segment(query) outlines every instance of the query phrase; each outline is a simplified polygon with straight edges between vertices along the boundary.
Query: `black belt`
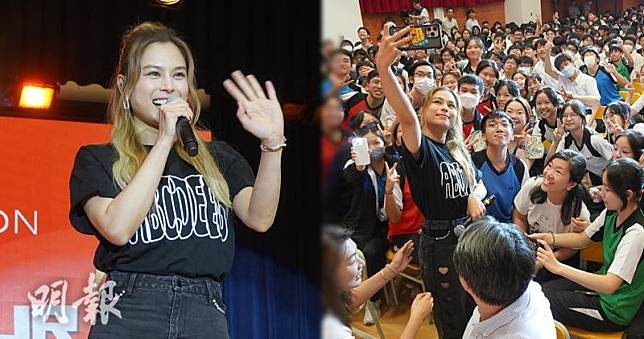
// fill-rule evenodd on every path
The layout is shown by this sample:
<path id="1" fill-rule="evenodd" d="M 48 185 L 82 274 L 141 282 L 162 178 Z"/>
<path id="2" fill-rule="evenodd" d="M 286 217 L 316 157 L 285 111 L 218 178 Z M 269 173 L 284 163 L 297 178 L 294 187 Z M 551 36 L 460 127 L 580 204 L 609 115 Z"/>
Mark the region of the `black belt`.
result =
<path id="1" fill-rule="evenodd" d="M 458 219 L 446 220 L 428 220 L 426 219 L 423 225 L 423 232 L 430 233 L 434 231 L 451 231 L 458 225 L 462 224 L 466 221 L 468 217 L 463 217 Z"/>

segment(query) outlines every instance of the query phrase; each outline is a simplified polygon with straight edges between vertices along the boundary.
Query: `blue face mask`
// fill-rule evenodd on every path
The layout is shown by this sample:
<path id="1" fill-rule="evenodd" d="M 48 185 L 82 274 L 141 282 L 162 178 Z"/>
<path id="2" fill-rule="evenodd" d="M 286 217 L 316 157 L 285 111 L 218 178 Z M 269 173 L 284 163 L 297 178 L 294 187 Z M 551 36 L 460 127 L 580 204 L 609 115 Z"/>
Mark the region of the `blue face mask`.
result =
<path id="1" fill-rule="evenodd" d="M 568 65 L 561 71 L 563 76 L 566 77 L 572 77 L 575 73 L 575 67 L 572 65 Z"/>
<path id="2" fill-rule="evenodd" d="M 372 162 L 382 160 L 385 156 L 385 151 L 384 147 L 380 147 L 378 148 L 372 149 L 370 153 L 370 159 Z"/>

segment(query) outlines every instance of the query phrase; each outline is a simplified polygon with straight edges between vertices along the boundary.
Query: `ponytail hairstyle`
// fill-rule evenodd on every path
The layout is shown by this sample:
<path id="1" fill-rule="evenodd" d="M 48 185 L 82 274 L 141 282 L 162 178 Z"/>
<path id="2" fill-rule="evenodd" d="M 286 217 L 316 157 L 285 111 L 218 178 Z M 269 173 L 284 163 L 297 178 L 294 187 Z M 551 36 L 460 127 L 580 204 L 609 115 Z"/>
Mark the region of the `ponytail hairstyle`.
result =
<path id="1" fill-rule="evenodd" d="M 580 215 L 584 199 L 588 194 L 581 182 L 586 173 L 586 162 L 584 157 L 576 151 L 564 149 L 553 156 L 545 165 L 546 167 L 555 159 L 560 159 L 569 162 L 569 181 L 576 184 L 573 188 L 569 190 L 564 200 L 561 210 L 561 219 L 564 225 L 570 224 L 572 218 Z M 547 193 L 543 191 L 540 185 L 530 191 L 530 201 L 535 204 L 543 204 L 547 198 Z"/>

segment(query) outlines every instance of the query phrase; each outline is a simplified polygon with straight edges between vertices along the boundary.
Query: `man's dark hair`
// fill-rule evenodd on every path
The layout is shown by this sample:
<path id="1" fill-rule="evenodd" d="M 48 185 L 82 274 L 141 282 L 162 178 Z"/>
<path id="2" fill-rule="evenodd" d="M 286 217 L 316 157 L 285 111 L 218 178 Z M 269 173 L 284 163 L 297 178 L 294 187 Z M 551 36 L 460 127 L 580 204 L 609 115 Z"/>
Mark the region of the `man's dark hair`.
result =
<path id="1" fill-rule="evenodd" d="M 486 217 L 468 226 L 459 239 L 453 258 L 454 266 L 457 273 L 467 284 L 472 292 L 485 303 L 491 305 L 507 306 L 517 300 L 527 289 L 535 269 L 535 255 L 526 236 L 513 225 L 499 222 L 492 218 Z"/>
<path id="2" fill-rule="evenodd" d="M 484 116 L 481 122 L 482 130 L 484 133 L 486 129 L 488 121 L 496 119 L 505 119 L 509 124 L 512 128 L 513 131 L 514 127 L 514 124 L 512 120 L 505 111 L 504 111 L 500 109 L 495 109 L 497 110 L 493 110 Z"/>
<path id="3" fill-rule="evenodd" d="M 367 76 L 367 82 L 369 82 L 374 78 L 379 76 L 377 69 L 374 69 L 370 71 Z"/>
<path id="4" fill-rule="evenodd" d="M 519 66 L 522 65 L 529 65 L 529 67 L 533 67 L 534 66 L 534 62 L 533 59 L 527 56 L 522 56 L 520 59 Z"/>
<path id="5" fill-rule="evenodd" d="M 544 38 L 539 38 L 535 40 L 534 39 L 533 47 L 534 45 L 534 49 L 536 49 L 542 46 L 544 46 L 546 45 L 548 41 Z"/>
<path id="6" fill-rule="evenodd" d="M 330 53 L 329 59 L 332 59 L 339 54 L 342 54 L 348 56 L 350 59 L 351 64 L 353 61 L 353 54 L 350 52 L 344 49 L 337 49 Z"/>
<path id="7" fill-rule="evenodd" d="M 467 16 L 471 15 L 469 14 L 476 12 L 472 9 L 468 9 L 466 13 Z"/>
<path id="8" fill-rule="evenodd" d="M 574 65 L 574 61 L 573 59 L 569 54 L 563 53 L 561 54 L 560 54 L 555 58 L 554 65 L 556 69 L 560 71 L 562 70 L 561 68 L 562 64 L 566 61 L 569 61 L 573 63 Z"/>
<path id="9" fill-rule="evenodd" d="M 370 33 L 369 29 L 363 26 L 362 26 L 358 28 L 357 31 L 358 33 L 359 31 L 364 29 L 367 33 L 369 36 L 370 34 Z"/>
<path id="10" fill-rule="evenodd" d="M 480 94 L 483 94 L 484 90 L 484 84 L 481 78 L 475 75 L 471 74 L 466 74 L 459 78 L 458 83 L 458 89 L 460 89 L 463 84 L 467 84 L 476 85 Z"/>

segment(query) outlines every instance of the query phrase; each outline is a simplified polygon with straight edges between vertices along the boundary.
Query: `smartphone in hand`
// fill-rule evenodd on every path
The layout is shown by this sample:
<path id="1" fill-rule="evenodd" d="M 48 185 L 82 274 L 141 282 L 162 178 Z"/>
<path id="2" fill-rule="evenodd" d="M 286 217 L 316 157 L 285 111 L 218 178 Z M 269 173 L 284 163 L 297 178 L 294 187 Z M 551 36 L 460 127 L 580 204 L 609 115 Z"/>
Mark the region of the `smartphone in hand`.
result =
<path id="1" fill-rule="evenodd" d="M 367 139 L 362 137 L 352 139 L 352 144 L 353 148 L 358 155 L 355 160 L 355 164 L 359 166 L 364 166 L 370 164 L 370 159 L 368 146 Z"/>

